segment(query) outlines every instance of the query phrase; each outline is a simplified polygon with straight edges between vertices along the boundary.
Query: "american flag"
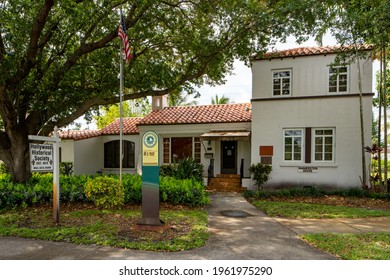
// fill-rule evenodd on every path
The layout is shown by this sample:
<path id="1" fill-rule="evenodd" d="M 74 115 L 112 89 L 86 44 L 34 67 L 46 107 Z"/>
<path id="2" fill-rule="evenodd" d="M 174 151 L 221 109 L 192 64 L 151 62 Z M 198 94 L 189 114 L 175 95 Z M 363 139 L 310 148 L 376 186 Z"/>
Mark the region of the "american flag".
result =
<path id="1" fill-rule="evenodd" d="M 130 50 L 130 46 L 126 32 L 126 28 L 124 19 L 121 12 L 121 14 L 120 23 L 118 31 L 118 35 L 121 39 L 124 45 L 124 52 L 127 64 L 128 63 L 129 63 L 131 55 Z"/>

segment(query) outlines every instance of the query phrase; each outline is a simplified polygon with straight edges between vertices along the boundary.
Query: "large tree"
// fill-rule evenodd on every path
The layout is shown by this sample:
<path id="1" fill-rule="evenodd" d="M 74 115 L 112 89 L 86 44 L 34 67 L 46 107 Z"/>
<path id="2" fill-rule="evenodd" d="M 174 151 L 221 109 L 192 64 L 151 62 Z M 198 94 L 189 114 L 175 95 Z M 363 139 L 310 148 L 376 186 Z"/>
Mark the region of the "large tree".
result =
<path id="1" fill-rule="evenodd" d="M 339 43 L 343 45 L 347 44 L 356 46 L 362 43 L 369 43 L 373 45 L 373 57 L 386 60 L 386 50 L 389 46 L 390 24 L 390 3 L 386 0 L 365 0 L 343 1 L 339 0 L 337 1 L 330 1 L 332 6 L 333 16 L 332 20 L 327 20 L 328 26 Z M 360 102 L 361 141 L 362 143 L 362 162 L 363 168 L 362 181 L 364 188 L 368 183 L 368 179 L 366 175 L 366 167 L 364 151 L 364 146 L 371 146 L 371 143 L 364 143 L 363 133 L 365 129 L 363 123 L 362 97 L 360 73 L 359 54 L 358 49 L 356 48 L 347 56 L 357 61 L 359 80 Z M 385 152 L 384 181 L 387 182 L 387 155 Z M 384 100 L 388 99 L 385 94 L 386 90 L 379 89 L 380 100 Z M 386 115 L 386 102 L 383 102 L 384 106 L 384 110 L 385 134 L 387 134 Z M 378 141 L 378 146 L 380 146 L 380 132 L 379 130 Z M 387 147 L 387 137 L 385 136 L 384 146 Z M 379 173 L 381 178 L 381 165 L 379 165 Z M 382 80 L 386 81 L 386 75 L 384 75 Z M 379 152 L 379 164 L 381 158 Z M 380 68 L 385 69 L 386 65 Z M 383 85 L 387 83 L 379 83 Z M 378 102 L 382 105 L 382 101 Z M 383 121 L 380 118 L 380 123 Z"/>
<path id="2" fill-rule="evenodd" d="M 151 105 L 146 98 L 140 98 L 138 99 L 130 100 L 123 102 L 122 107 L 122 117 L 126 118 L 129 117 L 141 117 L 147 115 L 151 110 Z M 116 119 L 120 117 L 120 104 L 116 103 L 111 105 L 103 106 L 99 111 L 93 118 L 98 129 L 101 129 L 113 122 Z"/>
<path id="3" fill-rule="evenodd" d="M 231 70 L 234 59 L 248 60 L 252 52 L 264 49 L 271 39 L 283 33 L 285 19 L 274 15 L 273 6 L 268 6 L 268 1 L 248 0 L 129 0 L 2 0 L 0 6 L 0 114 L 3 127 L 0 131 L 0 160 L 5 161 L 15 182 L 25 182 L 31 175 L 29 163 L 28 134 L 48 135 L 56 125 L 62 128 L 84 114 L 88 115 L 100 105 L 114 104 L 118 102 L 119 45 L 120 41 L 117 36 L 119 20 L 119 8 L 122 7 L 131 47 L 131 61 L 125 68 L 125 100 L 155 95 L 161 95 L 180 90 L 194 93 L 195 87 L 206 83 L 214 84 L 223 82 L 224 77 Z"/>
<path id="4" fill-rule="evenodd" d="M 373 54 L 377 53 L 376 59 L 380 57 L 386 62 L 386 52 L 389 48 L 390 30 L 390 1 L 386 0 L 323 0 L 319 6 L 318 1 L 312 0 L 299 0 L 293 1 L 281 0 L 277 2 L 282 13 L 290 15 L 291 31 L 301 35 L 302 39 L 308 34 L 307 31 L 311 28 L 311 35 L 316 36 L 319 42 L 326 32 L 330 32 L 340 45 L 355 46 L 349 48 L 350 52 L 341 54 L 340 59 L 357 62 L 359 79 L 360 103 L 359 109 L 361 132 L 362 177 L 362 183 L 363 187 L 367 186 L 367 180 L 365 156 L 365 146 L 371 143 L 364 143 L 364 129 L 362 103 L 362 97 L 360 77 L 360 70 L 359 59 L 362 54 L 359 50 L 359 45 L 365 43 L 369 43 L 373 45 Z M 386 94 L 386 75 L 383 75 L 381 84 L 385 86 L 380 91 L 381 100 L 387 100 Z M 387 157 L 385 153 L 385 170 L 384 175 L 385 183 L 387 180 Z M 383 114 L 386 123 L 386 107 Z M 387 102 L 379 102 L 379 104 L 386 106 Z M 385 136 L 385 147 L 387 147 L 387 139 Z M 384 63 L 386 66 L 380 67 L 383 69 L 388 66 Z"/>

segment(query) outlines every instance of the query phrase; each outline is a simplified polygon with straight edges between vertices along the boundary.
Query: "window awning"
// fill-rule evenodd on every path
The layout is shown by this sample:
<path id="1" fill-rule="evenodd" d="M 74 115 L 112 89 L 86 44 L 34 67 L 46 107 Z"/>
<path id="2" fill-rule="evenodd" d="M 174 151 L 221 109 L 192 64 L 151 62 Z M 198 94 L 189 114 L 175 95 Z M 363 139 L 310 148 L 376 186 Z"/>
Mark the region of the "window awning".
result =
<path id="1" fill-rule="evenodd" d="M 211 131 L 201 135 L 200 138 L 201 141 L 216 140 L 250 140 L 250 131 Z"/>

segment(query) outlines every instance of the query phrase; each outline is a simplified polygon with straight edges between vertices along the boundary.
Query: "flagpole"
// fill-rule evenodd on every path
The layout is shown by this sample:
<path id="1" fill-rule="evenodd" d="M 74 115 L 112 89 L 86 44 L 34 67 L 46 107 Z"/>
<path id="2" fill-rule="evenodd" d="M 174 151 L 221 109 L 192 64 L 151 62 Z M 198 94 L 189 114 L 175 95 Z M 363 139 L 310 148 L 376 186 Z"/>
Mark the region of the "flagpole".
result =
<path id="1" fill-rule="evenodd" d="M 122 106 L 123 98 L 123 43 L 121 40 L 120 49 L 120 101 L 119 109 L 120 117 L 119 115 L 120 124 L 120 138 L 119 159 L 119 169 L 120 176 L 119 174 L 120 179 L 120 183 L 122 186 L 122 177 L 123 157 L 123 110 Z M 121 15 L 122 17 L 122 12 Z"/>

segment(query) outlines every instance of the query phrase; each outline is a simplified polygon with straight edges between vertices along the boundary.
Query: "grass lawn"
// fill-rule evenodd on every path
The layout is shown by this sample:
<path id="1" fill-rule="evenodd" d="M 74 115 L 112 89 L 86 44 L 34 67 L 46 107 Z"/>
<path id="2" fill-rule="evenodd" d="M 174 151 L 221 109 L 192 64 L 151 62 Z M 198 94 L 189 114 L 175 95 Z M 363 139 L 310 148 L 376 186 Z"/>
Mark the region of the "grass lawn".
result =
<path id="1" fill-rule="evenodd" d="M 300 236 L 305 241 L 323 251 L 328 252 L 342 259 L 349 260 L 390 260 L 390 233 L 372 233 L 350 234 L 322 233 L 317 234 L 307 234 Z M 300 202 L 270 201 L 262 200 L 251 201 L 257 208 L 263 211 L 268 215 L 274 217 L 297 218 L 319 219 L 324 218 L 361 218 L 390 216 L 390 211 L 382 210 L 372 210 L 364 208 L 336 205 L 330 205 Z"/>
<path id="2" fill-rule="evenodd" d="M 210 235 L 207 230 L 207 213 L 202 210 L 172 208 L 160 210 L 160 218 L 170 227 L 163 232 L 143 231 L 133 229 L 134 225 L 139 222 L 142 214 L 140 210 L 136 208 L 117 210 L 105 210 L 101 212 L 90 207 L 74 209 L 70 207 L 65 210 L 61 210 L 59 226 L 53 225 L 51 207 L 32 207 L 24 209 L 4 211 L 0 212 L 0 236 L 17 236 L 27 238 L 70 242 L 78 244 L 91 244 L 142 250 L 161 251 L 178 251 L 191 249 L 203 246 Z"/>
<path id="3" fill-rule="evenodd" d="M 377 217 L 390 216 L 390 211 L 366 209 L 362 208 L 345 206 L 337 206 L 317 204 L 297 202 L 289 202 L 273 201 L 259 200 L 251 202 L 253 205 L 268 215 L 272 217 L 301 218 L 313 219 L 330 218 L 358 218 Z"/>
<path id="4" fill-rule="evenodd" d="M 304 234 L 301 238 L 316 247 L 324 251 L 326 251 L 345 260 L 390 260 L 390 233 L 375 233 L 353 234 L 320 233 L 322 234 Z"/>

